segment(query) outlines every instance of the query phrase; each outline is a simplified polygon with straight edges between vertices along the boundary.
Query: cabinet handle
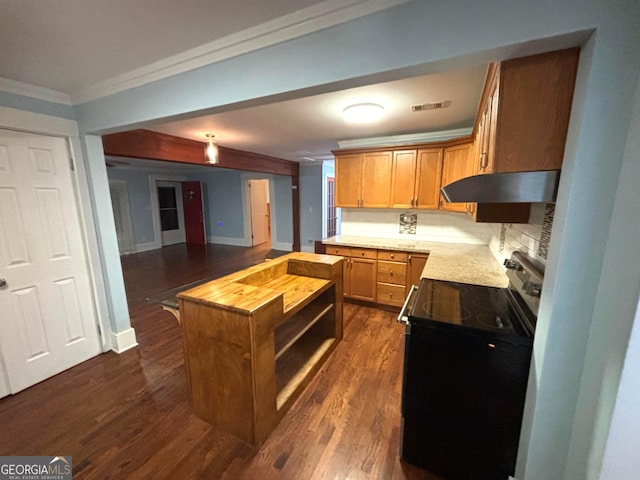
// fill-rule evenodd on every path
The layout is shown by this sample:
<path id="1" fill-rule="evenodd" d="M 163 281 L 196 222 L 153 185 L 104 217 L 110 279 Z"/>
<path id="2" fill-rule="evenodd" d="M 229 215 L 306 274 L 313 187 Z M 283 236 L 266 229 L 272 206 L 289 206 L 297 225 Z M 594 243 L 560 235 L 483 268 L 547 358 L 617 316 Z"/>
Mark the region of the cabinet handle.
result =
<path id="1" fill-rule="evenodd" d="M 389 273 L 392 278 L 393 275 L 393 271 L 390 271 Z"/>
<path id="2" fill-rule="evenodd" d="M 392 254 L 394 253 L 390 254 L 390 258 L 394 259 L 392 258 L 394 258 L 394 254 Z"/>
<path id="3" fill-rule="evenodd" d="M 388 295 L 389 295 L 389 298 L 392 298 L 392 294 L 390 291 Z"/>
<path id="4" fill-rule="evenodd" d="M 483 152 L 481 155 L 480 163 L 480 167 L 481 169 L 485 169 L 488 165 L 488 156 L 487 152 Z M 486 158 L 486 162 L 484 161 Z"/>

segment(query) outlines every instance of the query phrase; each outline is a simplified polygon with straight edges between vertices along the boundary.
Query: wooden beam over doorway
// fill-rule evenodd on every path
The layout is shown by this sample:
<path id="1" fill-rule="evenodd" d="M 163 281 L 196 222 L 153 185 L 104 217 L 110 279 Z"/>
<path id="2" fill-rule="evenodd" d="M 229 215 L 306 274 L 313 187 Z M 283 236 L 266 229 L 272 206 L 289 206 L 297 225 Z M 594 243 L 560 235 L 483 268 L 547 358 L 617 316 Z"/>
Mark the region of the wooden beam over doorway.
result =
<path id="1" fill-rule="evenodd" d="M 205 153 L 206 143 L 162 133 L 141 129 L 106 135 L 102 137 L 104 155 L 156 160 L 200 165 L 212 168 L 223 168 L 288 176 L 292 176 L 293 247 L 293 251 L 300 251 L 300 245 L 299 194 L 298 190 L 299 180 L 299 163 L 251 152 L 219 146 L 219 163 L 215 165 L 207 164 Z"/>

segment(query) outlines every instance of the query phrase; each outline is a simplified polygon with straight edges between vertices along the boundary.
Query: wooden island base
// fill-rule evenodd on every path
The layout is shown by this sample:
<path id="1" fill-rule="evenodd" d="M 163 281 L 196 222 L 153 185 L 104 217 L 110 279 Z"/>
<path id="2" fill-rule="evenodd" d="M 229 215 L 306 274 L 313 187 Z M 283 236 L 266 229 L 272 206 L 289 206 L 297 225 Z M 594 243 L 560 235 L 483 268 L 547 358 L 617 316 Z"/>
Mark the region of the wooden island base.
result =
<path id="1" fill-rule="evenodd" d="M 295 252 L 185 291 L 178 295 L 188 386 L 193 407 L 199 417 L 255 446 L 261 445 L 295 401 L 343 336 L 343 300 L 342 257 Z"/>

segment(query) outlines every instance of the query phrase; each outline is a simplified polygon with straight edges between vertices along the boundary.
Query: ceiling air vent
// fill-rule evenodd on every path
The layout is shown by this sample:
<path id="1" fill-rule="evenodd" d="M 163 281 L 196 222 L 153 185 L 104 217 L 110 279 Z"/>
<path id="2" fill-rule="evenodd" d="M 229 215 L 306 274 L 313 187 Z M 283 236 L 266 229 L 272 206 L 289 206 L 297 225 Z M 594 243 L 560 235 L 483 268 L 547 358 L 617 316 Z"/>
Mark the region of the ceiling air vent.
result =
<path id="1" fill-rule="evenodd" d="M 446 101 L 426 103 L 424 104 L 419 104 L 411 105 L 412 112 L 416 112 L 441 109 L 449 107 L 452 101 L 446 100 Z"/>

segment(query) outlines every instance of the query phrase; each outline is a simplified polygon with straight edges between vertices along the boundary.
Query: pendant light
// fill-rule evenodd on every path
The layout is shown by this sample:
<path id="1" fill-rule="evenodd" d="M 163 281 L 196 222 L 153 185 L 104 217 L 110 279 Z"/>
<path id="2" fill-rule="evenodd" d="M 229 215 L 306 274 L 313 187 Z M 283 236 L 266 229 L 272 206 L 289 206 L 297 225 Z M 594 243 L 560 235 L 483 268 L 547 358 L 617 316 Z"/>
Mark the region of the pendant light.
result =
<path id="1" fill-rule="evenodd" d="M 208 144 L 206 148 L 206 153 L 207 163 L 212 164 L 219 164 L 218 151 L 218 146 L 213 142 L 214 134 L 205 134 L 208 139 Z"/>

